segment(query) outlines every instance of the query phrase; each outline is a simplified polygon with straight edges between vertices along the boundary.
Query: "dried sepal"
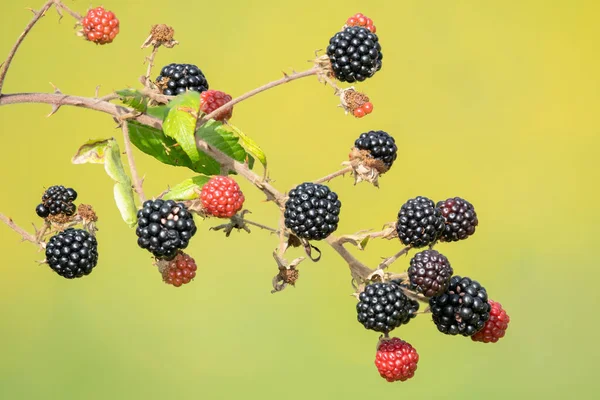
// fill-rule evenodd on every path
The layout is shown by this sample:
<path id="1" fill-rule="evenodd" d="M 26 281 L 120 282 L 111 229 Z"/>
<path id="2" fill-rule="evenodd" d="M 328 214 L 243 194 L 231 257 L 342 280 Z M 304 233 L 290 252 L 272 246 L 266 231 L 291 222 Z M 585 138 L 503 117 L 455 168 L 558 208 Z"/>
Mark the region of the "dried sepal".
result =
<path id="1" fill-rule="evenodd" d="M 151 27 L 151 30 L 149 35 L 144 42 L 141 47 L 141 49 L 153 46 L 163 46 L 169 48 L 175 47 L 179 42 L 173 39 L 175 30 L 172 27 L 165 24 L 156 24 Z"/>

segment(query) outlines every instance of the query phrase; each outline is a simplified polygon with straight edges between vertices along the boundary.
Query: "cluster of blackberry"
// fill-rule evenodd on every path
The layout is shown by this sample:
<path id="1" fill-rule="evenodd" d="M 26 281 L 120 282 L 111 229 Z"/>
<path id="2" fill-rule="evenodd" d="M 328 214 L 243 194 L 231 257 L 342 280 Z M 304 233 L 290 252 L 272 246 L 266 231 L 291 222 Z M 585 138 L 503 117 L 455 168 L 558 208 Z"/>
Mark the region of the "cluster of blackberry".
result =
<path id="1" fill-rule="evenodd" d="M 137 218 L 138 216 L 136 233 L 138 237 L 138 244 L 141 248 L 146 249 L 152 253 L 155 257 L 165 259 L 171 259 L 176 256 L 178 250 L 186 248 L 197 230 L 192 214 L 188 211 L 186 206 L 182 203 L 177 203 L 172 200 L 165 201 L 161 199 L 144 201 L 142 209 L 138 211 Z"/>
<path id="2" fill-rule="evenodd" d="M 72 202 L 77 199 L 77 192 L 71 188 L 66 188 L 61 185 L 56 185 L 48 188 L 42 196 L 41 203 L 36 208 L 36 214 L 44 219 L 50 215 L 61 215 L 71 216 L 75 214 L 76 210 L 76 205 Z"/>
<path id="3" fill-rule="evenodd" d="M 428 302 L 433 321 L 439 331 L 445 334 L 471 337 L 473 341 L 488 343 L 496 342 L 505 335 L 510 319 L 500 304 L 489 299 L 485 287 L 470 278 L 456 275 L 446 256 L 430 248 L 439 241 L 448 242 L 463 240 L 474 234 L 478 221 L 474 206 L 465 199 L 455 197 L 436 203 L 425 197 L 420 196 L 409 200 L 399 210 L 396 231 L 400 241 L 411 248 L 431 247 L 415 254 L 410 261 L 406 280 L 402 279 L 381 283 L 371 283 L 360 293 L 357 308 L 357 319 L 366 328 L 385 333 L 386 337 L 380 341 L 375 362 L 382 377 L 389 381 L 403 381 L 413 376 L 419 356 L 411 345 L 397 338 L 387 338 L 388 333 L 410 319 L 406 316 L 414 315 L 418 309 L 418 303 L 409 297 Z M 362 140 L 368 142 L 369 135 L 362 135 Z M 411 302 L 415 302 L 416 307 L 411 309 Z M 402 358 L 398 365 L 396 358 Z"/>
<path id="4" fill-rule="evenodd" d="M 172 63 L 162 68 L 160 73 L 156 80 L 156 84 L 161 90 L 162 94 L 172 96 L 184 93 L 188 90 L 199 92 L 201 93 L 209 89 L 209 85 L 206 78 L 202 72 L 197 66 L 190 64 L 180 64 Z"/>
<path id="5" fill-rule="evenodd" d="M 330 61 L 333 74 L 339 81 L 351 83 L 356 82 L 361 82 L 372 76 L 381 69 L 383 55 L 381 51 L 381 46 L 377 35 L 365 27 L 355 26 L 350 26 L 335 34 L 330 40 L 327 50 L 327 55 Z"/>
<path id="6" fill-rule="evenodd" d="M 468 201 L 457 197 L 438 202 L 437 205 L 427 197 L 419 196 L 413 199 L 409 199 L 401 208 L 398 214 L 397 229 L 398 236 L 403 243 L 414 248 L 419 248 L 434 244 L 439 240 L 447 242 L 463 240 L 474 234 L 478 221 L 474 208 Z"/>
<path id="7" fill-rule="evenodd" d="M 285 226 L 293 232 L 298 237 L 310 240 L 320 240 L 324 239 L 336 230 L 338 226 L 341 203 L 336 193 L 332 191 L 325 185 L 306 182 L 296 187 L 289 192 L 289 198 L 285 204 L 285 209 L 284 213 L 285 221 Z"/>
<path id="8" fill-rule="evenodd" d="M 358 320 L 365 328 L 384 333 L 386 334 L 403 324 L 407 324 L 415 315 L 419 308 L 419 303 L 407 297 L 400 286 L 393 282 L 375 283 L 366 286 L 364 290 L 359 296 L 359 301 L 356 307 L 358 314 Z"/>

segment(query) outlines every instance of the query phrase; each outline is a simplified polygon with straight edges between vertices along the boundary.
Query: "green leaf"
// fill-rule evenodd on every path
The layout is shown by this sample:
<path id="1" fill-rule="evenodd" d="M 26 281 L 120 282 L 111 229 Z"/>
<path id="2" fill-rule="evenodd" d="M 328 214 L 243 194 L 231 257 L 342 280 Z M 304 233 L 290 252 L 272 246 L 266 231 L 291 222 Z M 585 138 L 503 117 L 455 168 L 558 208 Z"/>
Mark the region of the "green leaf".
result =
<path id="1" fill-rule="evenodd" d="M 166 105 L 162 105 L 160 106 L 150 107 L 146 110 L 146 114 L 161 119 L 161 121 L 165 119 L 167 116 L 169 112 L 170 108 Z"/>
<path id="2" fill-rule="evenodd" d="M 253 168 L 254 160 L 239 143 L 239 138 L 225 126 L 220 122 L 214 120 L 210 120 L 200 127 L 196 134 L 198 137 L 206 142 L 210 145 L 220 150 L 235 160 L 243 163 L 247 161 L 249 168 Z"/>
<path id="3" fill-rule="evenodd" d="M 211 175 L 220 174 L 220 164 L 204 153 L 199 154 L 199 162 L 193 163 L 181 147 L 172 139 L 166 136 L 161 130 L 138 123 L 134 121 L 128 121 L 129 132 L 131 141 L 137 148 L 161 162 L 169 165 L 186 167 L 195 172 Z"/>
<path id="4" fill-rule="evenodd" d="M 200 106 L 200 96 L 198 92 L 193 91 L 189 91 L 172 100 L 169 104 L 170 109 L 163 123 L 163 130 L 166 136 L 176 140 L 194 164 L 200 161 L 200 155 L 197 149 L 194 136 L 197 118 L 197 113 Z"/>
<path id="5" fill-rule="evenodd" d="M 137 122 L 129 120 L 128 125 L 131 143 L 143 152 L 155 158 L 161 162 L 169 165 L 180 166 L 184 166 L 193 169 L 193 166 L 189 158 L 183 150 L 177 144 L 173 139 L 166 137 L 161 130 L 141 124 Z"/>
<path id="6" fill-rule="evenodd" d="M 148 106 L 149 98 L 137 90 L 135 89 L 125 89 L 116 91 L 117 95 L 121 96 L 121 100 L 124 104 L 129 106 L 140 112 L 146 112 Z"/>
<path id="7" fill-rule="evenodd" d="M 244 133 L 238 128 L 230 124 L 225 125 L 232 130 L 240 139 L 245 149 L 251 154 L 259 160 L 265 169 L 267 168 L 267 161 L 266 156 L 264 152 L 256 142 Z"/>
<path id="8" fill-rule="evenodd" d="M 82 164 L 89 163 L 104 164 L 105 169 L 107 174 L 116 182 L 114 188 L 114 195 L 115 201 L 123 219 L 131 227 L 136 224 L 136 219 L 137 210 L 134 199 L 131 181 L 129 177 L 124 170 L 118 145 L 114 138 L 100 140 L 91 140 L 82 145 L 72 159 L 72 164 Z"/>
<path id="9" fill-rule="evenodd" d="M 210 177 L 205 175 L 200 175 L 195 177 L 187 179 L 175 186 L 170 189 L 162 198 L 165 200 L 175 200 L 177 201 L 190 200 L 198 198 L 198 194 L 196 190 L 201 189 L 204 184 L 207 183 Z"/>

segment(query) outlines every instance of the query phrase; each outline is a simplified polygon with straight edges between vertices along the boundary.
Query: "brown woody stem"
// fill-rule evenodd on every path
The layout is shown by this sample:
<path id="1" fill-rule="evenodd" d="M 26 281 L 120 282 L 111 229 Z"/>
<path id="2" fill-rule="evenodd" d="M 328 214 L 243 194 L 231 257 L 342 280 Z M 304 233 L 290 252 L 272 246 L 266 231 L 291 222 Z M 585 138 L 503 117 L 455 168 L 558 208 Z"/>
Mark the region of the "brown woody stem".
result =
<path id="1" fill-rule="evenodd" d="M 37 245 L 41 248 L 45 247 L 44 243 L 39 240 L 35 235 L 31 234 L 19 226 L 10 218 L 1 213 L 0 214 L 0 220 L 21 236 L 24 241 L 28 241 Z"/>
<path id="2" fill-rule="evenodd" d="M 319 68 L 313 68 L 302 72 L 295 72 L 289 75 L 285 74 L 283 78 L 271 82 L 250 91 L 232 100 L 198 120 L 197 127 L 201 126 L 208 121 L 218 115 L 223 111 L 230 108 L 234 105 L 239 103 L 262 92 L 283 84 L 305 77 L 315 75 L 319 72 Z"/>
<path id="3" fill-rule="evenodd" d="M 327 182 L 337 177 L 345 175 L 345 174 L 350 172 L 354 169 L 350 166 L 349 166 L 342 169 L 323 177 L 314 181 L 314 183 L 320 184 L 326 182 Z"/>
<path id="4" fill-rule="evenodd" d="M 40 11 L 36 12 L 32 10 L 34 13 L 34 17 L 25 28 L 23 32 L 21 33 L 13 47 L 12 47 L 6 60 L 3 64 L 0 73 L 0 97 L 5 79 L 7 73 L 11 63 L 19 47 L 27 35 L 39 20 L 54 3 L 55 5 L 55 0 L 48 0 L 42 7 Z"/>
<path id="5" fill-rule="evenodd" d="M 82 21 L 83 17 L 82 15 L 72 10 L 59 0 L 54 1 L 56 8 L 57 6 L 57 10 L 61 10 L 61 9 L 65 11 L 78 21 Z"/>
<path id="6" fill-rule="evenodd" d="M 355 280 L 359 282 L 364 281 L 366 277 L 370 275 L 373 271 L 362 263 L 351 254 L 339 241 L 334 235 L 330 235 L 326 240 L 329 245 L 345 260 L 349 267 L 352 275 Z"/>

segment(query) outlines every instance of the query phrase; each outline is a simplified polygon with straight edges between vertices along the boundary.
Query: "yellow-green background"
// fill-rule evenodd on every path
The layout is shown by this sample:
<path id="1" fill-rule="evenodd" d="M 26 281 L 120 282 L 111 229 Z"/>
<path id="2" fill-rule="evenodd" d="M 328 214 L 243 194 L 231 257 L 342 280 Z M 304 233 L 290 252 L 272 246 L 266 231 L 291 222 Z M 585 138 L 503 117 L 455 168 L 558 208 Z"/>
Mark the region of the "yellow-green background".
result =
<path id="1" fill-rule="evenodd" d="M 268 399 L 463 398 L 596 398 L 599 319 L 597 239 L 600 213 L 597 202 L 600 98 L 599 3 L 594 1 L 278 1 L 102 1 L 121 19 L 121 33 L 110 46 L 95 46 L 76 37 L 66 16 L 59 25 L 54 10 L 36 26 L 16 57 L 7 78 L 5 92 L 52 91 L 51 81 L 65 93 L 92 96 L 98 84 L 102 94 L 137 83 L 148 50 L 139 50 L 153 22 L 173 24 L 180 46 L 158 52 L 157 69 L 171 61 L 199 64 L 213 87 L 237 95 L 278 77 L 285 71 L 305 69 L 315 50 L 323 48 L 349 15 L 361 11 L 375 19 L 385 56 L 382 70 L 359 87 L 374 100 L 374 114 L 361 120 L 343 114 L 331 90 L 311 78 L 275 89 L 236 107 L 233 121 L 262 145 L 269 158 L 272 178 L 281 190 L 336 170 L 357 136 L 370 128 L 390 131 L 399 145 L 399 158 L 378 189 L 365 184 L 354 187 L 348 176 L 330 184 L 344 201 L 338 233 L 349 233 L 392 221 L 404 200 L 421 194 L 438 199 L 459 195 L 475 204 L 481 223 L 474 237 L 464 242 L 439 245 L 457 272 L 479 279 L 512 316 L 507 337 L 494 346 L 439 334 L 427 315 L 394 332 L 417 347 L 421 358 L 414 380 L 389 385 L 379 377 L 373 363 L 377 335 L 356 323 L 349 274 L 341 259 L 324 245 L 321 263 L 303 262 L 298 287 L 271 296 L 269 283 L 276 270 L 271 254 L 277 240 L 264 232 L 235 233 L 228 239 L 207 229 L 218 221 L 198 221 L 200 228 L 189 250 L 200 266 L 195 282 L 178 289 L 163 284 L 147 253 L 137 248 L 135 234 L 122 223 L 112 200 L 112 184 L 100 165 L 71 166 L 70 157 L 86 139 L 121 135 L 107 115 L 66 107 L 47 120 L 48 105 L 14 105 L 0 108 L 2 191 L 0 209 L 25 227 L 39 220 L 33 211 L 45 186 L 61 183 L 78 189 L 80 202 L 92 203 L 99 214 L 100 261 L 92 275 L 75 281 L 64 280 L 36 261 L 44 257 L 4 226 L 0 226 L 0 399 L 76 399 L 253 398 Z M 32 15 L 24 7 L 39 7 L 41 0 L 2 2 L 0 48 L 3 58 Z M 193 174 L 166 166 L 136 151 L 139 170 L 146 176 L 145 189 L 151 195 Z M 254 219 L 274 226 L 277 212 L 251 185 L 241 182 Z M 372 265 L 399 249 L 398 242 L 371 243 L 361 258 Z M 84 12 L 89 2 L 67 0 L 67 5 Z M 407 267 L 407 257 L 393 266 L 398 271 Z"/>

